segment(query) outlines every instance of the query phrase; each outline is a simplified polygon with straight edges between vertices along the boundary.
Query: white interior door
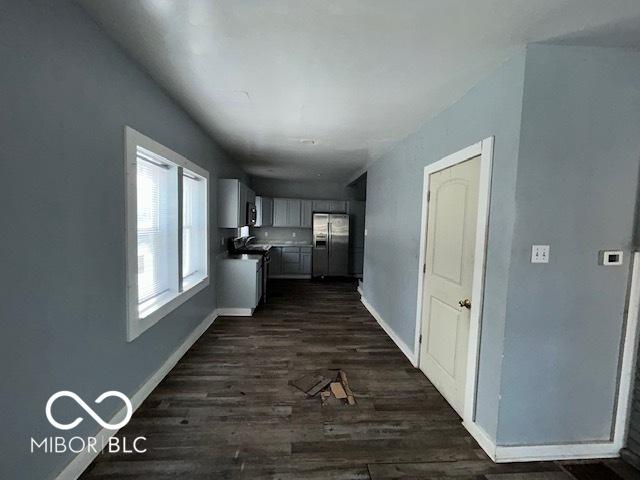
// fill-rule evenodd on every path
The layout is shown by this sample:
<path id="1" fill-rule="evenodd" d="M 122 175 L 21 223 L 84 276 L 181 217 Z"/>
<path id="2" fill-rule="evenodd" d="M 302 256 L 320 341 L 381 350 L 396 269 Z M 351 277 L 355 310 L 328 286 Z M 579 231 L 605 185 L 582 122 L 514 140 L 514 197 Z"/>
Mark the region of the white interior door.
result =
<path id="1" fill-rule="evenodd" d="M 473 278 L 474 255 L 478 206 L 478 188 L 480 168 L 479 156 L 429 175 L 429 186 L 430 196 L 428 205 L 427 236 L 422 304 L 422 341 L 420 345 L 420 368 L 458 413 L 463 415 L 470 318 L 471 297 Z"/>

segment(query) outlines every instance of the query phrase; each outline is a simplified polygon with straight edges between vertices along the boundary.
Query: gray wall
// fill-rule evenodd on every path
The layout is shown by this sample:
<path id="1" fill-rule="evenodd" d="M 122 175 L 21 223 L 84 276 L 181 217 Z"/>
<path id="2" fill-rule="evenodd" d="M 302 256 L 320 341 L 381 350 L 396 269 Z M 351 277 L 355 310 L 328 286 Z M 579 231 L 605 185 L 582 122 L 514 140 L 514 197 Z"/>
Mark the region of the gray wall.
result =
<path id="1" fill-rule="evenodd" d="M 245 178 L 192 120 L 101 32 L 82 10 L 66 1 L 0 1 L 0 146 L 0 198 L 5 213 L 0 242 L 0 263 L 3 277 L 0 297 L 2 386 L 0 396 L 0 423 L 3 429 L 0 446 L 0 478 L 50 479 L 72 458 L 67 455 L 29 453 L 29 438 L 61 434 L 49 425 L 43 412 L 50 394 L 62 389 L 72 389 L 89 403 L 105 390 L 116 389 L 131 395 L 215 307 L 215 277 L 211 285 L 131 343 L 125 341 L 125 290 L 123 128 L 128 124 L 211 171 L 211 219 L 215 226 L 217 176 Z M 60 419 L 74 419 L 80 412 L 74 402 L 56 404 Z M 96 422 L 84 421 L 72 434 L 84 436 L 97 433 Z M 96 410 L 108 419 L 120 406 L 114 399 Z M 218 230 L 212 233 L 212 248 L 218 244 Z"/>
<path id="2" fill-rule="evenodd" d="M 496 136 L 491 201 L 494 206 L 490 219 L 486 277 L 477 419 L 490 437 L 495 438 L 497 426 L 497 408 L 506 305 L 508 270 L 510 259 L 512 230 L 515 215 L 514 198 L 524 72 L 524 51 L 506 63 L 495 73 L 482 81 L 454 105 L 424 125 L 368 170 L 364 281 L 364 296 L 408 346 L 413 350 L 415 327 L 423 170 L 425 166 L 492 135 Z"/>
<path id="3" fill-rule="evenodd" d="M 640 53 L 626 50 L 531 45 L 525 56 L 519 55 L 473 89 L 456 104 L 430 121 L 368 170 L 367 207 L 367 228 L 364 287 L 365 297 L 411 348 L 414 336 L 422 172 L 423 166 L 489 135 L 496 137 L 480 359 L 477 423 L 500 445 L 527 445 L 608 440 L 611 435 L 634 224 L 640 161 Z M 623 267 L 597 266 L 598 249 L 624 249 L 627 258 Z M 533 243 L 551 244 L 550 265 L 531 265 L 529 252 Z"/>
<path id="4" fill-rule="evenodd" d="M 535 444 L 610 439 L 618 374 L 619 353 L 627 292 L 640 152 L 640 52 L 606 49 L 533 45 L 528 47 L 516 196 L 517 212 L 512 248 L 498 436 L 499 444 Z M 625 250 L 625 267 L 604 267 L 597 264 L 597 251 L 604 248 Z M 529 258 L 532 243 L 550 244 L 551 248 L 549 265 L 532 265 Z"/>

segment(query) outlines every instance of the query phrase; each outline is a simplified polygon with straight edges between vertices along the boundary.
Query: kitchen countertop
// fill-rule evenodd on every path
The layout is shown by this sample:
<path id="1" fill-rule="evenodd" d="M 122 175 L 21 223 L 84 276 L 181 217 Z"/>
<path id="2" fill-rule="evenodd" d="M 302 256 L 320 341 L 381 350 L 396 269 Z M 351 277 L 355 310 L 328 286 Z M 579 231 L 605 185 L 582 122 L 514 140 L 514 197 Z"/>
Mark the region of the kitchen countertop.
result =
<path id="1" fill-rule="evenodd" d="M 226 253 L 221 256 L 221 260 L 235 260 L 248 261 L 257 262 L 262 260 L 262 254 L 230 254 Z"/>
<path id="2" fill-rule="evenodd" d="M 284 242 L 271 242 L 267 243 L 265 242 L 255 243 L 252 245 L 260 246 L 285 247 L 307 247 L 311 248 L 313 244 L 306 242 L 288 242 L 282 241 Z"/>

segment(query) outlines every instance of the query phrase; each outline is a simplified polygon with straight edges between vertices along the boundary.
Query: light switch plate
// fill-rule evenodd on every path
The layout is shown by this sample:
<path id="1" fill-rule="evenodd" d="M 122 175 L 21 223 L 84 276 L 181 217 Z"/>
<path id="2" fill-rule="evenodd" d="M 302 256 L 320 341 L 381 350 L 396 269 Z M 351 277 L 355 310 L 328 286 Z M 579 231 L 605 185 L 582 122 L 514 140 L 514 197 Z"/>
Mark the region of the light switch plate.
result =
<path id="1" fill-rule="evenodd" d="M 532 245 L 531 259 L 531 263 L 549 263 L 550 245 Z"/>
<path id="2" fill-rule="evenodd" d="M 365 227 L 364 234 L 365 238 L 367 235 L 367 230 Z"/>

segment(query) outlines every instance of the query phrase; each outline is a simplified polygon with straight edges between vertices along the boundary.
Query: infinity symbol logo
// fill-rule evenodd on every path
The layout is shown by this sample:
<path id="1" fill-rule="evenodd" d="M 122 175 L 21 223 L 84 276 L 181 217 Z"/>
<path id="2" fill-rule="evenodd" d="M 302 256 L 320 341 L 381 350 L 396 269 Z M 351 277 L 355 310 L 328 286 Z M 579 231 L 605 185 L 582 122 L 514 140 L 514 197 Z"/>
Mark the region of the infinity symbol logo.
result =
<path id="1" fill-rule="evenodd" d="M 68 397 L 72 399 L 81 407 L 99 424 L 105 429 L 118 430 L 127 424 L 131 418 L 133 411 L 132 405 L 129 399 L 123 393 L 116 391 L 107 391 L 100 395 L 94 402 L 99 405 L 105 398 L 112 397 L 118 397 L 125 403 L 126 409 L 126 416 L 121 422 L 114 424 L 107 423 L 86 403 L 77 395 L 70 391 L 59 391 L 50 397 L 46 405 L 46 416 L 51 425 L 61 430 L 69 430 L 74 428 L 83 421 L 82 417 L 76 418 L 73 422 L 66 424 L 59 423 L 53 417 L 51 413 L 51 409 L 54 402 L 61 397 Z"/>

